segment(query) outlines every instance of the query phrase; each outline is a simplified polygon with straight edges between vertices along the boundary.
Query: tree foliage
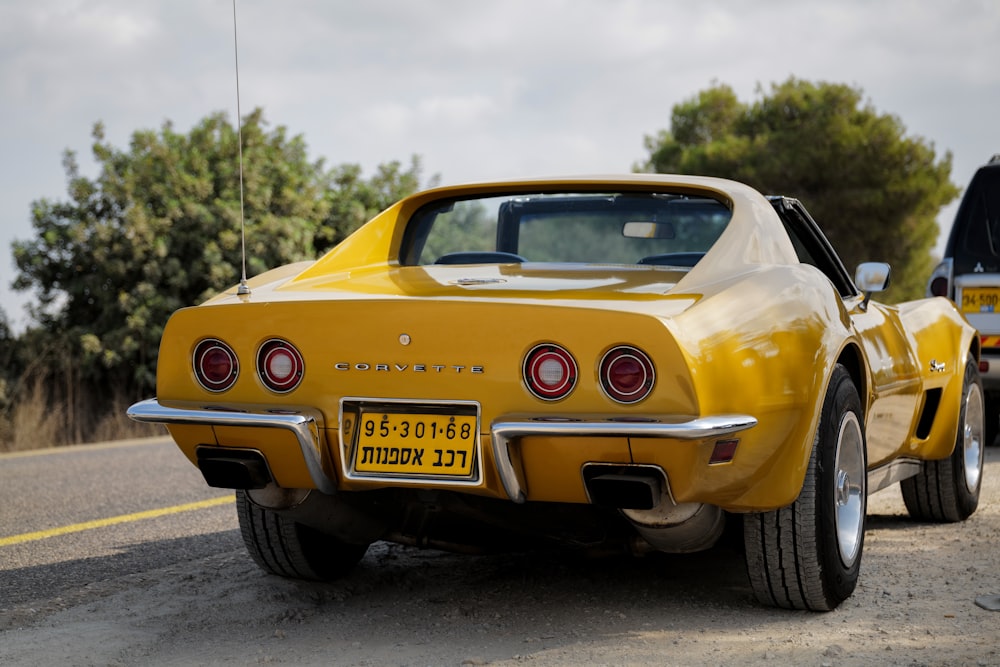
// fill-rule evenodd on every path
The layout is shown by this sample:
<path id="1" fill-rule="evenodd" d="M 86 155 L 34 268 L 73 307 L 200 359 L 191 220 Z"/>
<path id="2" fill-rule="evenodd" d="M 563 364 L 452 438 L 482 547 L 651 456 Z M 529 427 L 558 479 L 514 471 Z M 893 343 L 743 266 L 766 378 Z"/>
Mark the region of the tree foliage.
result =
<path id="1" fill-rule="evenodd" d="M 758 89 L 759 99 L 751 104 L 741 102 L 730 87 L 718 83 L 673 108 L 670 130 L 645 137 L 649 158 L 640 168 L 645 171 L 722 176 L 742 181 L 767 194 L 782 194 L 800 199 L 827 234 L 849 270 L 864 260 L 887 261 L 893 265 L 893 286 L 884 298 L 894 302 L 922 296 L 933 261 L 930 253 L 939 231 L 935 218 L 940 208 L 955 198 L 960 190 L 950 181 L 951 153 L 937 159 L 933 145 L 918 137 L 908 137 L 899 118 L 879 113 L 862 98 L 862 90 L 841 84 L 813 83 L 792 78 L 781 84 L 773 84 L 769 96 Z"/>
<path id="2" fill-rule="evenodd" d="M 56 347 L 61 361 L 50 363 L 49 375 L 65 375 L 70 369 L 91 391 L 123 391 L 136 397 L 151 393 L 155 383 L 155 362 L 162 329 L 173 310 L 198 303 L 239 281 L 241 270 L 239 134 L 222 113 L 206 117 L 187 134 L 177 133 L 168 122 L 158 131 L 135 131 L 127 149 L 118 149 L 106 141 L 102 124 L 94 125 L 92 150 L 100 172 L 94 180 L 81 175 L 73 152 L 65 152 L 63 163 L 68 181 L 68 201 L 34 201 L 31 215 L 35 238 L 13 244 L 17 269 L 16 289 L 34 289 L 40 300 L 32 315 L 40 326 L 26 334 L 42 347 Z M 302 136 L 289 136 L 284 126 L 269 130 L 259 108 L 242 120 L 243 187 L 248 275 L 310 257 L 337 243 L 368 218 L 419 186 L 420 164 L 415 156 L 407 168 L 396 162 L 381 165 L 368 181 L 355 164 L 326 169 L 322 160 L 310 161 Z"/>

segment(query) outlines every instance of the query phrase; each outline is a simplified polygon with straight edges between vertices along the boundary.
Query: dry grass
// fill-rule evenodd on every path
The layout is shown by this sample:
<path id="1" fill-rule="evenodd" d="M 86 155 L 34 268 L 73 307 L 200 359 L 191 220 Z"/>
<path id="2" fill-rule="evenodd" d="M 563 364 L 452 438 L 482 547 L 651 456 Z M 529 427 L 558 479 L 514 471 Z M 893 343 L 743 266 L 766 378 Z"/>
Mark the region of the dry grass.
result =
<path id="1" fill-rule="evenodd" d="M 27 387 L 21 394 L 18 401 L 4 414 L 0 414 L 0 452 L 13 452 L 90 442 L 102 442 L 165 434 L 161 426 L 133 422 L 124 414 L 129 401 L 118 399 L 107 402 L 107 411 L 97 415 L 89 414 L 85 424 L 83 418 L 73 414 L 63 402 L 50 400 L 43 382 L 39 381 Z M 80 432 L 86 435 L 74 436 Z"/>
<path id="2" fill-rule="evenodd" d="M 61 426 L 65 421 L 65 410 L 63 406 L 54 406 L 49 404 L 44 387 L 41 382 L 36 382 L 28 387 L 10 413 L 4 440 L 0 445 L 1 451 L 20 451 L 50 447 L 63 444 L 61 436 Z"/>
<path id="3" fill-rule="evenodd" d="M 162 435 L 166 435 L 166 430 L 163 426 L 152 424 L 146 424 L 133 421 L 126 416 L 126 410 L 130 402 L 120 400 L 113 402 L 112 409 L 99 417 L 93 427 L 88 438 L 90 442 L 105 442 L 135 438 Z"/>

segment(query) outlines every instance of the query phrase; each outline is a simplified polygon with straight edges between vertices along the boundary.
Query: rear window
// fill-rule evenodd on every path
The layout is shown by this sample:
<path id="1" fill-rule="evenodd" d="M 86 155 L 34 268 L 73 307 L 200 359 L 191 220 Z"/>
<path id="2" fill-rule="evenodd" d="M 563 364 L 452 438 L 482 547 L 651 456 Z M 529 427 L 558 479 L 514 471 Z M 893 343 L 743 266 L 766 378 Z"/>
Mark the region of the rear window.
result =
<path id="1" fill-rule="evenodd" d="M 986 263 L 992 267 L 987 269 L 995 272 L 1000 256 L 1000 167 L 985 167 L 978 170 L 964 196 L 957 215 L 946 253 L 954 258 L 956 272 L 961 273 L 971 272 L 977 263 Z"/>
<path id="2" fill-rule="evenodd" d="M 418 211 L 411 220 L 405 236 L 401 260 L 403 264 L 420 265 L 440 263 L 529 262 L 653 264 L 689 267 L 714 244 L 729 223 L 731 211 L 724 203 L 711 199 L 666 193 L 545 193 L 495 196 L 437 202 Z"/>

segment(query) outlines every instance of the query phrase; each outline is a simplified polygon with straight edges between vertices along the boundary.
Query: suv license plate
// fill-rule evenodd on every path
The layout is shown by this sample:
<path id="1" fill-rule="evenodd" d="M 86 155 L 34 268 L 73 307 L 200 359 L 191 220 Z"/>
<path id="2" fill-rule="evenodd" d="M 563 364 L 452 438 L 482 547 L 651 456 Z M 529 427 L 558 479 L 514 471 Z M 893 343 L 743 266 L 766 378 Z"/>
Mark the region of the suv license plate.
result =
<path id="1" fill-rule="evenodd" d="M 962 301 L 962 311 L 966 313 L 1000 313 L 1000 288 L 992 287 L 985 288 L 963 288 L 961 297 Z"/>

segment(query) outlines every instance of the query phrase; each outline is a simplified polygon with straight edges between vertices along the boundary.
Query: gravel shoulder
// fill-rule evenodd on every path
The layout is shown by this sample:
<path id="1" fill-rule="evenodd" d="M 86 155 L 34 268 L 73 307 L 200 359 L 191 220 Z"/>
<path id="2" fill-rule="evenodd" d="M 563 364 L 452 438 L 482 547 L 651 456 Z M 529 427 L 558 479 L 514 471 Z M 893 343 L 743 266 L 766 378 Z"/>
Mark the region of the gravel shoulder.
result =
<path id="1" fill-rule="evenodd" d="M 979 510 L 965 523 L 948 525 L 919 524 L 909 520 L 895 486 L 871 497 L 861 582 L 855 594 L 834 612 L 821 614 L 765 609 L 753 602 L 738 549 L 724 545 L 704 554 L 587 560 L 546 553 L 472 557 L 375 544 L 351 578 L 332 584 L 307 584 L 264 575 L 229 534 L 219 552 L 147 571 L 87 583 L 50 598 L 41 590 L 32 602 L 8 607 L 0 601 L 0 664 L 130 665 L 135 664 L 538 665 L 755 665 L 769 663 L 811 665 L 1000 665 L 1000 614 L 975 605 L 978 596 L 1000 594 L 1000 447 L 987 450 L 987 466 Z"/>

